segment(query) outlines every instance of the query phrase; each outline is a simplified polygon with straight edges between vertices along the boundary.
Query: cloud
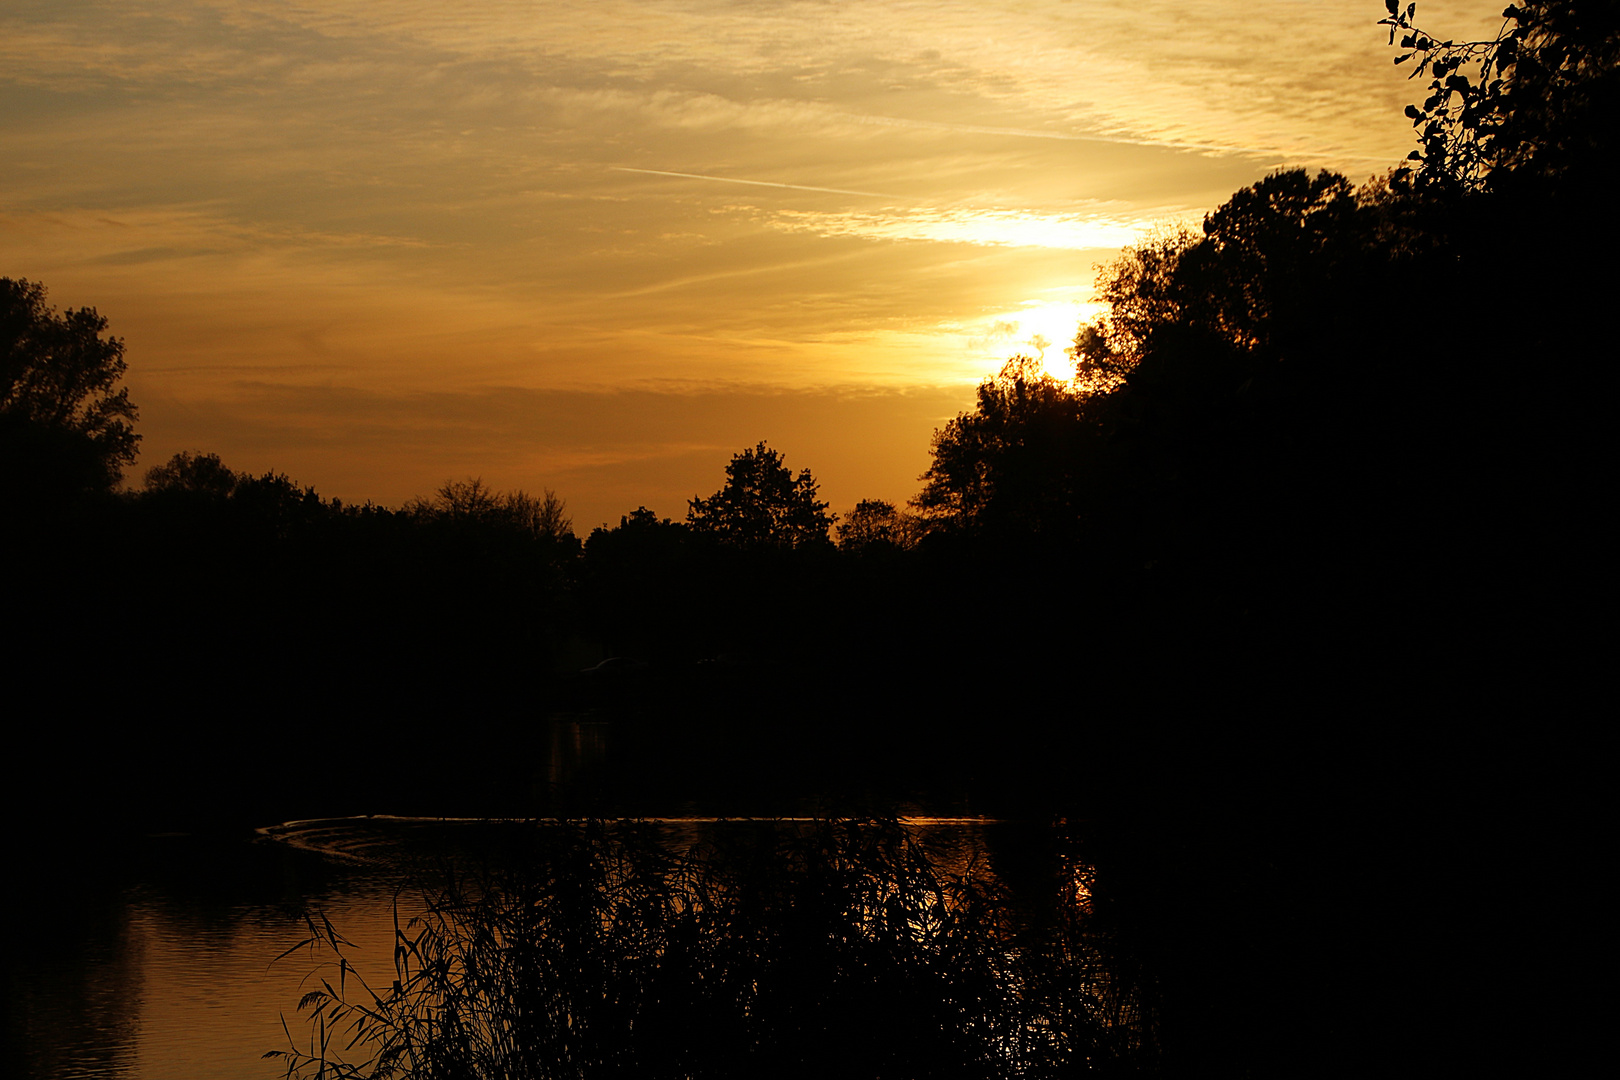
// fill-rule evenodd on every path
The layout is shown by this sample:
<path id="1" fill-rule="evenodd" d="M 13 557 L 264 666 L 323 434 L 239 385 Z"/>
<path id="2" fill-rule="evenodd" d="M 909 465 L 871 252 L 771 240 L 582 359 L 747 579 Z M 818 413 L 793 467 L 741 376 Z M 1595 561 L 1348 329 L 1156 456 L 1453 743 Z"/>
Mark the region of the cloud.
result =
<path id="1" fill-rule="evenodd" d="M 806 191 L 880 198 L 893 198 L 893 196 L 878 193 L 786 183 L 661 170 L 614 166 L 615 171 L 757 186 Z"/>
<path id="2" fill-rule="evenodd" d="M 453 5 L 397 0 L 338 5 L 300 5 L 264 0 L 173 0 L 140 6 L 92 2 L 67 12 L 44 7 L 7 18 L 0 52 L 10 81 L 37 85 L 250 88 L 261 93 L 358 88 L 354 102 L 330 94 L 329 108 L 367 103 L 385 85 L 398 98 L 444 96 L 461 107 L 507 102 L 548 86 L 671 95 L 659 106 L 673 123 L 713 123 L 775 97 L 774 111 L 842 109 L 856 123 L 1059 139 L 1109 137 L 1182 147 L 1360 160 L 1398 158 L 1407 140 L 1397 105 L 1410 93 L 1392 67 L 1374 15 L 1359 5 L 1300 4 L 1289 0 L 1101 0 L 1036 2 L 992 13 L 975 0 L 747 4 L 666 0 L 554 0 L 545 4 Z M 1430 0 L 1425 12 L 1460 34 L 1491 32 L 1500 21 L 1496 4 Z"/>
<path id="3" fill-rule="evenodd" d="M 869 212 L 827 212 L 778 210 L 772 218 L 773 224 L 782 229 L 811 231 L 825 236 L 856 236 L 872 240 L 915 241 L 1078 250 L 1093 249 L 1115 250 L 1134 241 L 1151 220 L 1098 215 L 967 208 L 893 208 Z"/>

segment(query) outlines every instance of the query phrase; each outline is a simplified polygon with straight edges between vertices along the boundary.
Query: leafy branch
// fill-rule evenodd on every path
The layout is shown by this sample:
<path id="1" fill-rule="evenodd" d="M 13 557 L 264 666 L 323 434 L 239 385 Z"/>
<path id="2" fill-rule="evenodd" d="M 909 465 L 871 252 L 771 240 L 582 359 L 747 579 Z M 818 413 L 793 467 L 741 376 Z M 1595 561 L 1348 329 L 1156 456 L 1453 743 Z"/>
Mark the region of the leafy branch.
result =
<path id="1" fill-rule="evenodd" d="M 1504 23 L 1493 40 L 1444 41 L 1416 26 L 1414 2 L 1401 9 L 1398 0 L 1385 0 L 1388 16 L 1380 22 L 1405 51 L 1394 59 L 1395 64 L 1414 62 L 1411 78 L 1429 77 L 1429 94 L 1422 104 L 1406 110 L 1422 145 L 1396 175 L 1397 183 L 1470 193 L 1494 185 L 1497 177 L 1527 169 L 1547 178 L 1596 165 L 1601 169 L 1611 150 L 1614 108 L 1620 99 L 1620 5 L 1589 0 L 1524 0 L 1503 9 Z"/>
<path id="2" fill-rule="evenodd" d="M 1429 95 L 1420 106 L 1408 105 L 1404 113 L 1418 132 L 1422 148 L 1408 153 L 1409 164 L 1396 171 L 1396 181 L 1477 190 L 1499 158 L 1496 142 L 1503 133 L 1509 113 L 1508 92 L 1529 26 L 1520 21 L 1521 9 L 1511 5 L 1504 10 L 1504 24 L 1494 39 L 1466 41 L 1440 40 L 1414 24 L 1416 3 L 1408 3 L 1403 11 L 1398 0 L 1385 0 L 1388 16 L 1378 24 L 1389 27 L 1389 43 L 1394 46 L 1398 33 L 1403 53 L 1393 59 L 1396 66 L 1416 60 L 1408 78 L 1430 77 Z"/>

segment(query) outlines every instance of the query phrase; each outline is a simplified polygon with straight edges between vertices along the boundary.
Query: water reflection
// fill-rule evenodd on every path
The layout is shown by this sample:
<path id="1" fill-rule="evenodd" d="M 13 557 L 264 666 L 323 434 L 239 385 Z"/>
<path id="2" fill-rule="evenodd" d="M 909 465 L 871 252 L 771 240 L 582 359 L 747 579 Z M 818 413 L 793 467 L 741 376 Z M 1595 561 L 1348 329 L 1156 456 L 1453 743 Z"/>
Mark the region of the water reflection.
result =
<path id="1" fill-rule="evenodd" d="M 10 926 L 24 929 L 7 944 L 6 1054 L 0 1074 L 20 1080 L 231 1080 L 279 1075 L 262 1054 L 286 1042 L 277 1015 L 296 1001 L 301 972 L 268 968 L 268 961 L 297 936 L 297 915 L 306 904 L 319 906 L 354 926 L 362 953 L 386 964 L 390 941 L 369 928 L 387 928 L 400 875 L 384 866 L 344 867 L 321 857 L 250 839 L 159 836 L 64 853 L 59 847 L 18 882 L 9 900 Z"/>
<path id="2" fill-rule="evenodd" d="M 280 1016 L 307 1051 L 308 1030 L 293 1011 L 312 965 L 295 957 L 271 967 L 268 962 L 300 938 L 304 910 L 320 910 L 352 944 L 344 952 L 373 983 L 386 987 L 391 978 L 396 901 L 405 896 L 404 919 L 415 914 L 422 883 L 448 870 L 507 874 L 537 852 L 523 837 L 558 831 L 557 823 L 367 817 L 295 822 L 267 829 L 253 841 L 172 837 L 148 839 L 103 876 L 90 875 L 73 889 L 76 898 L 52 925 L 53 944 L 20 948 L 12 959 L 7 1002 L 12 1030 L 5 1075 L 26 1078 L 165 1080 L 278 1077 L 285 1064 L 262 1059 L 265 1051 L 288 1048 Z M 1053 882 L 1086 883 L 1088 870 L 1054 854 L 1051 830 L 980 819 L 918 817 L 903 822 L 904 840 L 925 854 L 939 882 L 978 881 L 978 898 L 1018 894 L 1018 919 L 1051 925 L 1059 909 L 1080 910 Z M 637 829 L 673 858 L 698 849 L 737 856 L 766 854 L 790 860 L 727 879 L 752 881 L 756 896 L 799 885 L 783 876 L 782 866 L 806 867 L 806 841 L 825 825 L 810 819 L 732 819 L 711 817 L 663 817 L 605 828 Z M 853 1006 L 866 998 L 840 981 L 859 969 L 869 991 L 881 966 L 880 953 L 863 952 L 859 966 L 805 944 L 827 936 L 805 923 L 773 926 L 769 909 L 746 910 L 709 894 L 710 911 L 741 941 L 768 941 L 797 967 L 794 984 L 816 985 Z M 868 931 L 905 927 L 910 949 L 939 947 L 942 923 L 970 893 L 947 891 L 948 905 L 931 908 L 919 898 L 870 888 L 860 893 Z M 847 891 L 853 880 L 830 874 L 857 869 L 852 847 L 817 871 Z M 741 962 L 740 952 L 729 959 L 708 955 L 709 973 Z M 984 963 L 1010 964 L 1008 954 L 979 956 Z M 882 922 L 884 904 L 901 922 Z M 965 952 L 952 970 L 969 971 Z M 718 1023 L 718 1012 L 689 1022 Z M 1081 958 L 1095 967 L 1095 949 Z M 1053 952 L 1042 963 L 1065 960 Z"/>
<path id="3" fill-rule="evenodd" d="M 129 1077 L 260 1077 L 272 1074 L 261 1055 L 285 1041 L 278 1014 L 298 998 L 302 972 L 269 965 L 266 950 L 294 930 L 284 912 L 234 911 L 227 924 L 207 930 L 154 904 L 137 900 L 131 911 L 130 936 L 143 968 L 145 992 L 140 996 L 139 1031 Z M 327 898 L 335 902 L 333 916 L 355 927 L 357 958 L 368 962 L 387 961 L 389 941 L 374 931 L 391 898 L 364 894 Z"/>
<path id="4" fill-rule="evenodd" d="M 423 892 L 419 918 L 403 924 L 392 963 L 360 985 L 350 972 L 364 970 L 328 922 L 311 923 L 306 963 L 327 976 L 309 999 L 308 1045 L 287 1053 L 288 1066 L 301 1076 L 327 1075 L 332 1059 L 416 1075 L 497 1076 L 548 1074 L 558 1062 L 577 1074 L 716 1076 L 796 1073 L 1064 1076 L 1081 1063 L 1139 1064 L 1151 1045 L 1131 988 L 1111 975 L 1106 943 L 1090 926 L 1088 870 L 1061 860 L 1030 900 L 1020 900 L 997 870 L 996 822 L 977 820 L 729 819 L 706 817 L 483 823 L 406 818 L 296 823 L 270 832 L 292 843 L 331 845 L 341 852 L 374 851 L 377 830 L 392 832 L 408 862 L 453 850 L 461 865 L 446 865 Z"/>
<path id="5" fill-rule="evenodd" d="M 607 762 L 611 724 L 588 715 L 555 715 L 548 718 L 549 750 L 546 769 L 546 779 L 550 792 L 565 790 L 581 782 L 589 772 Z"/>
<path id="6" fill-rule="evenodd" d="M 132 1076 L 140 1027 L 139 1006 L 142 996 L 142 957 L 129 932 L 129 914 L 119 903 L 73 890 L 24 923 L 12 922 L 26 931 L 14 936 L 7 949 L 6 1054 L 3 1071 L 9 1076 L 59 1077 L 71 1080 Z"/>

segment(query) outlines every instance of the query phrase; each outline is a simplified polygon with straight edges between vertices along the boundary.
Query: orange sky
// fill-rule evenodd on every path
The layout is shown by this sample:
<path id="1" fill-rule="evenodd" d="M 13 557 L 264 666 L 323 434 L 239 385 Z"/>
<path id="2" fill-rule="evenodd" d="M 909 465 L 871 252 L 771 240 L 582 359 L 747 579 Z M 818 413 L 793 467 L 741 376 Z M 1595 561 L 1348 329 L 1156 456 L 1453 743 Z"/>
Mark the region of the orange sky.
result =
<path id="1" fill-rule="evenodd" d="M 1333 167 L 1359 181 L 1393 166 L 1413 144 L 1402 106 L 1419 95 L 1391 63 L 1377 0 L 896 0 L 480 0 L 6 0 L 0 25 L 0 275 L 43 281 L 57 306 L 95 305 L 125 340 L 144 451 L 134 476 L 181 449 L 215 450 L 235 469 L 282 471 L 330 496 L 397 505 L 456 476 L 563 495 L 581 532 L 642 505 L 679 519 L 689 498 L 717 490 L 731 454 L 763 438 L 817 476 L 837 511 L 869 496 L 904 502 L 927 463 L 930 431 L 971 403 L 974 383 L 1017 350 L 1060 357 L 1090 299 L 1097 268 L 1140 231 L 1197 217 L 1274 168 Z M 1490 36 L 1500 24 L 1501 0 L 1425 0 L 1418 21 L 1444 36 Z"/>

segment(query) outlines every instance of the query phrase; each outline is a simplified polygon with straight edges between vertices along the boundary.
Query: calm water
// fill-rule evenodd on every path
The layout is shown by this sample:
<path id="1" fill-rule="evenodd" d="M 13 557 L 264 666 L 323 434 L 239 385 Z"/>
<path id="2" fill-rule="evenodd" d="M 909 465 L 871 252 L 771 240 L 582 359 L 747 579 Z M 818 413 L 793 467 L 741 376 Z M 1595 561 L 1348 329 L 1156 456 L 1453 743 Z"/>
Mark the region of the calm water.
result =
<path id="1" fill-rule="evenodd" d="M 109 856 L 107 873 L 78 881 L 59 909 L 41 914 L 46 932 L 11 959 L 8 984 L 10 1075 L 44 1078 L 149 1078 L 153 1080 L 270 1077 L 279 1071 L 261 1055 L 286 1043 L 278 1014 L 293 1014 L 309 964 L 288 959 L 272 966 L 269 961 L 298 940 L 300 913 L 306 905 L 326 911 L 369 957 L 388 958 L 392 900 L 400 875 L 387 866 L 340 866 L 311 853 L 286 852 L 250 836 L 234 838 L 151 837 Z"/>
<path id="2" fill-rule="evenodd" d="M 282 1074 L 282 1064 L 262 1055 L 288 1045 L 282 1017 L 295 1038 L 309 1038 L 295 1007 L 315 961 L 301 953 L 270 963 L 304 936 L 303 912 L 322 911 L 356 947 L 348 952 L 361 973 L 385 985 L 390 977 L 396 902 L 407 919 L 412 912 L 412 884 L 423 867 L 477 857 L 494 834 L 523 826 L 465 821 L 371 818 L 296 822 L 237 837 L 152 836 L 122 851 L 106 872 L 84 877 L 10 966 L 8 1075 L 46 1080 L 265 1080 Z M 912 820 L 910 826 L 941 866 L 957 872 L 992 861 L 998 824 L 937 818 Z M 680 849 L 737 824 L 691 817 L 663 820 L 659 826 L 671 845 Z"/>
<path id="3" fill-rule="evenodd" d="M 296 1008 L 316 960 L 303 953 L 270 962 L 306 936 L 305 912 L 323 912 L 355 948 L 347 950 L 360 972 L 385 986 L 391 978 L 395 906 L 408 919 L 418 883 L 442 865 L 485 859 L 512 830 L 545 825 L 380 816 L 277 822 L 275 816 L 226 836 L 173 833 L 97 843 L 81 835 L 25 845 L 7 901 L 14 942 L 6 951 L 6 1037 L 0 1075 L 26 1080 L 265 1080 L 282 1075 L 284 1064 L 263 1055 L 309 1033 Z M 723 782 L 724 764 L 703 771 L 698 750 L 676 769 L 663 753 L 620 753 L 612 724 L 579 715 L 545 720 L 533 749 L 533 788 L 553 812 L 658 817 L 661 836 L 680 851 L 738 823 L 717 820 L 714 813 L 796 815 L 824 810 L 817 801 L 756 780 L 739 794 Z M 911 791 L 885 805 L 910 817 L 908 827 L 945 871 L 989 870 L 1017 890 L 1021 874 L 1036 888 L 1051 888 L 1050 864 L 1022 853 L 1049 849 L 1050 830 L 960 816 L 963 799 L 947 796 L 927 805 Z"/>

